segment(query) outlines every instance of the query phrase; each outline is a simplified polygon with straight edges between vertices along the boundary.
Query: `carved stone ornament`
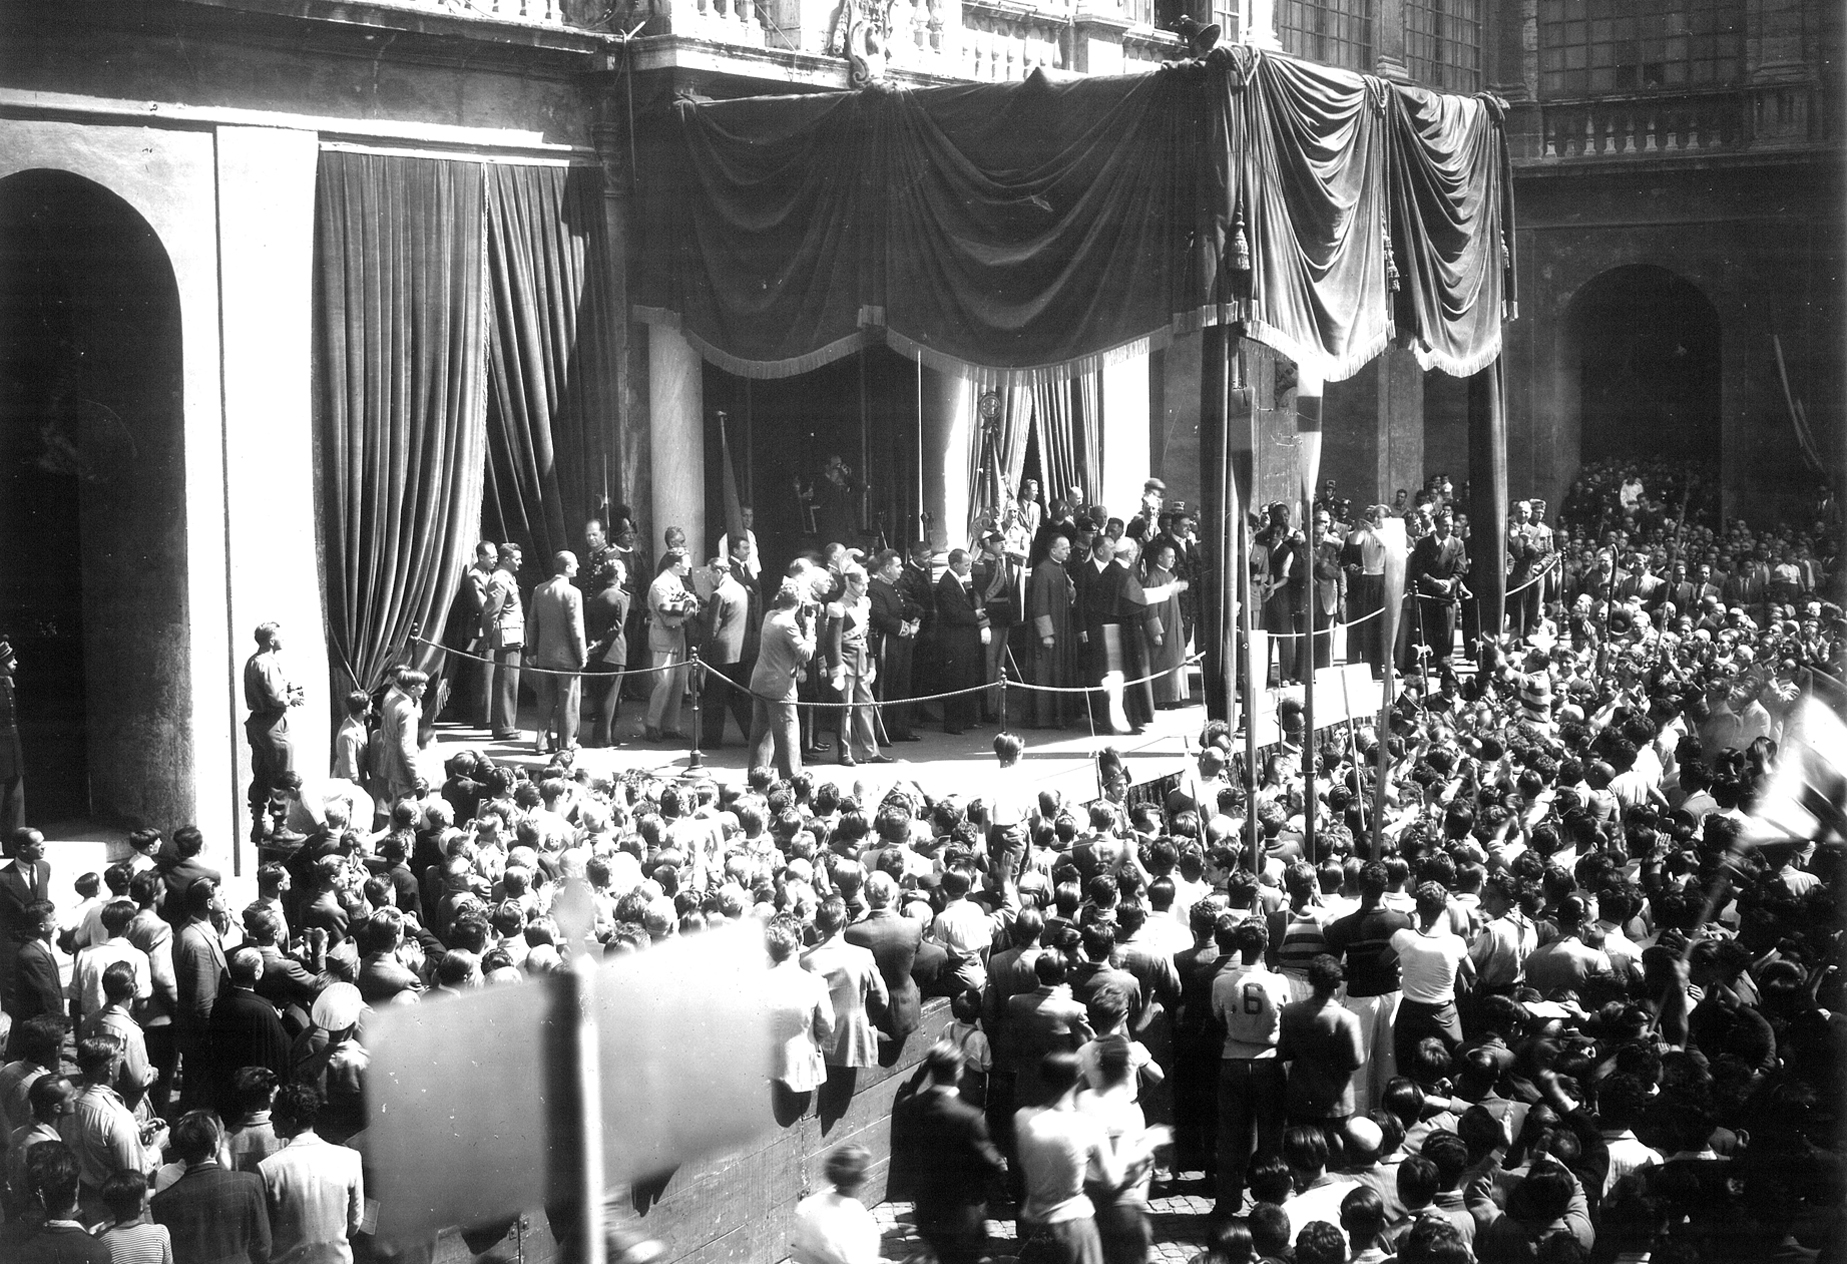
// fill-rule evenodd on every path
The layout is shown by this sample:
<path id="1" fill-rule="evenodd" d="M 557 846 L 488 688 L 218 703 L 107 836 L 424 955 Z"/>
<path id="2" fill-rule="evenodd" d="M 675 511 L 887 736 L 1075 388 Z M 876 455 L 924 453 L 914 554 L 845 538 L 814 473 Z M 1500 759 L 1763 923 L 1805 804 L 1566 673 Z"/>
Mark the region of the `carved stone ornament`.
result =
<path id="1" fill-rule="evenodd" d="M 830 55 L 846 57 L 849 61 L 850 83 L 857 88 L 884 80 L 891 39 L 890 0 L 842 0 L 832 25 L 827 50 Z"/>

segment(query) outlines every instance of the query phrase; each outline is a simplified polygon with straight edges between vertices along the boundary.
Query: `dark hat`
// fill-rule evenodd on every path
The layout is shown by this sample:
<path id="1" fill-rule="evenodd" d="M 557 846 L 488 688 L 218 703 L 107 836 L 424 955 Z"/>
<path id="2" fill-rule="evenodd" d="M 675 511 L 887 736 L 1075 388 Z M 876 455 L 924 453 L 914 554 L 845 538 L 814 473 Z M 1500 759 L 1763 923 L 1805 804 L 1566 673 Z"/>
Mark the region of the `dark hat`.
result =
<path id="1" fill-rule="evenodd" d="M 1174 30 L 1188 43 L 1194 56 L 1201 56 L 1212 49 L 1221 39 L 1221 29 L 1217 23 L 1210 23 L 1203 26 L 1190 15 L 1184 15 L 1176 22 Z"/>
<path id="2" fill-rule="evenodd" d="M 1156 478 L 1150 478 L 1144 481 L 1144 491 L 1157 491 L 1164 494 L 1166 490 L 1166 486 L 1163 480 Z"/>

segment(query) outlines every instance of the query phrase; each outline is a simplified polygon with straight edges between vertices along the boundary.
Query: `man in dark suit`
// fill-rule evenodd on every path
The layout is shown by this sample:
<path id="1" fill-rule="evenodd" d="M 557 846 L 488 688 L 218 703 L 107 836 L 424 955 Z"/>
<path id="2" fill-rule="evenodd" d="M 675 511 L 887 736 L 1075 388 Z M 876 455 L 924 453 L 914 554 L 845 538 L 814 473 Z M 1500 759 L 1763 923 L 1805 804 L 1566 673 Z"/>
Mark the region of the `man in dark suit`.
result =
<path id="1" fill-rule="evenodd" d="M 267 1067 L 283 1082 L 290 1077 L 290 1043 L 275 1006 L 255 990 L 264 971 L 264 957 L 258 949 L 246 946 L 232 952 L 226 967 L 224 984 L 214 1003 L 205 1029 L 203 1065 L 199 1068 L 204 1081 L 202 1102 L 209 1102 L 222 1118 L 234 1118 L 238 1112 L 233 1080 L 238 1069 L 245 1066 Z"/>
<path id="2" fill-rule="evenodd" d="M 955 1046 L 937 1045 L 926 1054 L 922 1066 L 925 1082 L 914 1096 L 900 1102 L 893 1116 L 894 1162 L 909 1179 L 907 1188 L 914 1201 L 918 1232 L 943 1264 L 973 1264 L 987 1254 L 986 1212 L 988 1187 L 1003 1171 L 1003 1161 L 992 1141 L 982 1111 L 958 1097 L 957 1083 L 965 1058 Z"/>
<path id="3" fill-rule="evenodd" d="M 495 544 L 483 541 L 476 545 L 474 562 L 465 572 L 449 611 L 442 640 L 449 649 L 479 655 L 484 643 L 480 633 L 481 616 L 488 581 L 496 565 L 497 551 Z M 452 652 L 446 655 L 437 696 L 438 705 L 453 704 L 454 714 L 485 728 L 491 719 L 482 663 Z"/>
<path id="4" fill-rule="evenodd" d="M 539 704 L 540 728 L 536 743 L 539 753 L 577 747 L 582 681 L 573 673 L 583 670 L 587 657 L 586 635 L 582 595 L 573 582 L 579 569 L 576 556 L 568 551 L 560 551 L 553 557 L 553 577 L 533 592 L 528 632 L 532 665 L 549 670 L 532 673 Z"/>
<path id="5" fill-rule="evenodd" d="M 941 684 L 944 691 L 976 689 L 984 683 L 985 649 L 981 634 L 986 625 L 978 594 L 972 585 L 970 560 L 965 550 L 955 549 L 948 556 L 948 569 L 936 585 L 936 613 L 939 645 L 943 661 Z M 944 699 L 944 733 L 959 734 L 980 714 L 981 696 L 971 693 Z"/>
<path id="6" fill-rule="evenodd" d="M 1463 544 L 1453 535 L 1453 520 L 1448 512 L 1437 514 L 1432 534 L 1419 540 L 1412 552 L 1408 567 L 1408 579 L 1417 595 L 1418 624 L 1413 630 L 1419 643 L 1428 646 L 1432 655 L 1431 668 L 1447 664 L 1453 651 L 1457 619 L 1458 604 L 1469 563 Z"/>
<path id="7" fill-rule="evenodd" d="M 1007 1026 L 1017 1071 L 1015 1105 L 1020 1108 L 1044 1105 L 1050 1098 L 1039 1076 L 1045 1053 L 1056 1051 L 1073 1052 L 1092 1035 L 1084 1005 L 1075 1000 L 1066 979 L 1066 963 L 1061 953 L 1045 952 L 1035 958 L 1033 966 L 1038 985 L 1033 990 L 1013 995 L 1007 1002 Z"/>
<path id="8" fill-rule="evenodd" d="M 890 875 L 879 871 L 866 880 L 864 894 L 870 911 L 867 917 L 848 926 L 843 934 L 848 944 L 871 950 L 886 988 L 889 1003 L 875 1021 L 881 1032 L 898 1047 L 919 1024 L 921 1016 L 921 992 L 918 975 L 931 982 L 946 956 L 938 945 L 923 943 L 921 924 L 896 912 L 897 883 Z"/>
<path id="9" fill-rule="evenodd" d="M 911 693 L 914 652 L 924 607 L 901 586 L 904 569 L 903 558 L 893 549 L 879 553 L 869 587 L 874 655 L 878 665 L 878 689 L 888 736 L 895 741 L 919 741 L 913 730 L 911 708 L 901 704 Z"/>
<path id="10" fill-rule="evenodd" d="M 984 718 L 990 722 L 998 722 L 1001 702 L 1000 673 L 1004 666 L 1018 679 L 1018 663 L 1010 663 L 1007 655 L 1012 633 L 1023 617 L 1023 578 L 1018 559 L 1005 553 L 1005 537 L 996 530 L 983 539 L 981 561 L 971 571 L 971 590 L 979 595 L 980 605 L 990 631 L 990 638 L 984 649 L 983 681 L 992 685 L 983 701 Z"/>
<path id="11" fill-rule="evenodd" d="M 1110 959 L 1116 946 L 1113 927 L 1110 922 L 1093 922 L 1081 931 L 1082 960 L 1069 968 L 1068 979 L 1073 999 L 1086 1007 L 1093 997 L 1106 986 L 1114 986 L 1122 992 L 1127 1002 L 1132 1027 L 1139 1028 L 1143 1003 L 1141 984 L 1134 974 L 1111 965 Z"/>
<path id="12" fill-rule="evenodd" d="M 17 945 L 13 993 L 8 1000 L 7 1009 L 12 1016 L 15 1030 L 30 1019 L 45 1014 L 56 1016 L 64 1014 L 64 994 L 52 945 L 58 927 L 55 907 L 49 899 L 38 899 L 27 904 L 21 914 L 25 934 Z"/>
<path id="13" fill-rule="evenodd" d="M 203 879 L 222 885 L 222 874 L 198 861 L 204 845 L 203 833 L 195 826 L 184 826 L 173 833 L 170 851 L 164 851 L 156 858 L 165 888 L 160 914 L 177 927 L 186 920 L 186 893 L 195 882 Z"/>
<path id="14" fill-rule="evenodd" d="M 175 1015 L 175 1040 L 186 1078 L 183 1103 L 188 1109 L 209 1104 L 202 1079 L 191 1073 L 205 1061 L 205 1035 L 227 965 L 222 943 L 210 915 L 219 884 L 202 879 L 187 887 L 185 905 L 189 917 L 175 935 L 173 954 L 178 1006 Z"/>
<path id="15" fill-rule="evenodd" d="M 16 960 L 21 941 L 32 932 L 33 924 L 26 916 L 26 908 L 37 901 L 49 899 L 51 867 L 43 858 L 45 844 L 43 836 L 38 830 L 22 826 L 10 832 L 10 848 L 14 861 L 0 870 L 0 1000 L 11 1011 Z"/>
<path id="16" fill-rule="evenodd" d="M 222 1167 L 217 1159 L 224 1142 L 224 1131 L 216 1113 L 196 1110 L 182 1117 L 173 1127 L 170 1144 L 187 1169 L 174 1184 L 154 1195 L 150 1203 L 153 1221 L 169 1228 L 174 1259 L 231 1264 L 236 1261 L 264 1264 L 271 1252 L 271 1232 L 262 1179 L 255 1173 L 231 1171 Z"/>
<path id="17" fill-rule="evenodd" d="M 912 654 L 912 673 L 907 685 L 907 697 L 935 691 L 920 685 L 934 679 L 938 658 L 936 649 L 935 588 L 930 544 L 921 540 L 913 543 L 897 584 L 904 596 L 921 610 L 921 620 Z M 912 706 L 909 721 L 914 728 L 923 717 L 921 706 Z"/>
<path id="18" fill-rule="evenodd" d="M 709 673 L 703 692 L 701 746 L 711 751 L 722 747 L 727 712 L 733 717 L 743 740 L 750 736 L 751 701 L 748 691 L 750 665 L 744 661 L 752 606 L 749 590 L 738 580 L 736 571 L 725 558 L 713 558 L 707 569 L 712 588 L 700 613 L 706 631 L 699 649 L 702 663 Z"/>
<path id="19" fill-rule="evenodd" d="M 622 673 L 628 658 L 626 631 L 631 602 L 622 574 L 622 563 L 614 556 L 606 556 L 591 576 L 591 595 L 585 608 L 587 648 L 586 685 L 592 720 L 591 746 L 607 747 L 613 744 L 615 723 L 620 703 Z"/>

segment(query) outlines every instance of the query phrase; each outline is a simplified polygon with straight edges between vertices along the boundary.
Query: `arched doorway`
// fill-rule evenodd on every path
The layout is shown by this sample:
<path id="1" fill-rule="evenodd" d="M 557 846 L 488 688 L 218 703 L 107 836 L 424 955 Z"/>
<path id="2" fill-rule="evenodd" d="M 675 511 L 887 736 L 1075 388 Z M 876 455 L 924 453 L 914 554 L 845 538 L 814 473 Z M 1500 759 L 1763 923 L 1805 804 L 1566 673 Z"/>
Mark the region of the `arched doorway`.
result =
<path id="1" fill-rule="evenodd" d="M 90 180 L 65 172 L 34 169 L 0 180 L 0 542 L 0 630 L 10 634 L 21 660 L 18 682 L 28 818 L 41 827 L 87 821 L 170 827 L 190 819 L 193 799 L 181 389 L 181 324 L 177 285 L 166 252 L 148 223 L 123 200 Z"/>
<path id="2" fill-rule="evenodd" d="M 1567 326 L 1578 367 L 1582 462 L 1659 457 L 1664 454 L 1717 465 L 1722 451 L 1720 388 L 1720 319 L 1714 306 L 1697 287 L 1663 268 L 1632 264 L 1602 273 L 1581 288 L 1570 303 Z"/>

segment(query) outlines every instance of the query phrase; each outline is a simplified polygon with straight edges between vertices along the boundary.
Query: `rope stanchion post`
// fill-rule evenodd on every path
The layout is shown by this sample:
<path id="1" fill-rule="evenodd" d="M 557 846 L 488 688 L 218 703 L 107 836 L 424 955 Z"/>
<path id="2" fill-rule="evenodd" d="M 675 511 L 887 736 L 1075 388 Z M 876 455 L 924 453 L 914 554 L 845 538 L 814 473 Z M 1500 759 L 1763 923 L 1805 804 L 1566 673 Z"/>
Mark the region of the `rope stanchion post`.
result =
<path id="1" fill-rule="evenodd" d="M 689 647 L 690 669 L 688 673 L 692 695 L 691 748 L 689 754 L 688 772 L 702 770 L 704 766 L 702 750 L 702 717 L 701 706 L 704 678 L 706 669 L 701 661 L 697 647 Z"/>
<path id="2" fill-rule="evenodd" d="M 1010 732 L 1008 714 L 1009 699 L 1008 690 L 1010 681 L 1008 669 L 1006 663 L 1002 662 L 999 667 L 998 679 L 999 695 L 999 722 L 1000 732 Z"/>

